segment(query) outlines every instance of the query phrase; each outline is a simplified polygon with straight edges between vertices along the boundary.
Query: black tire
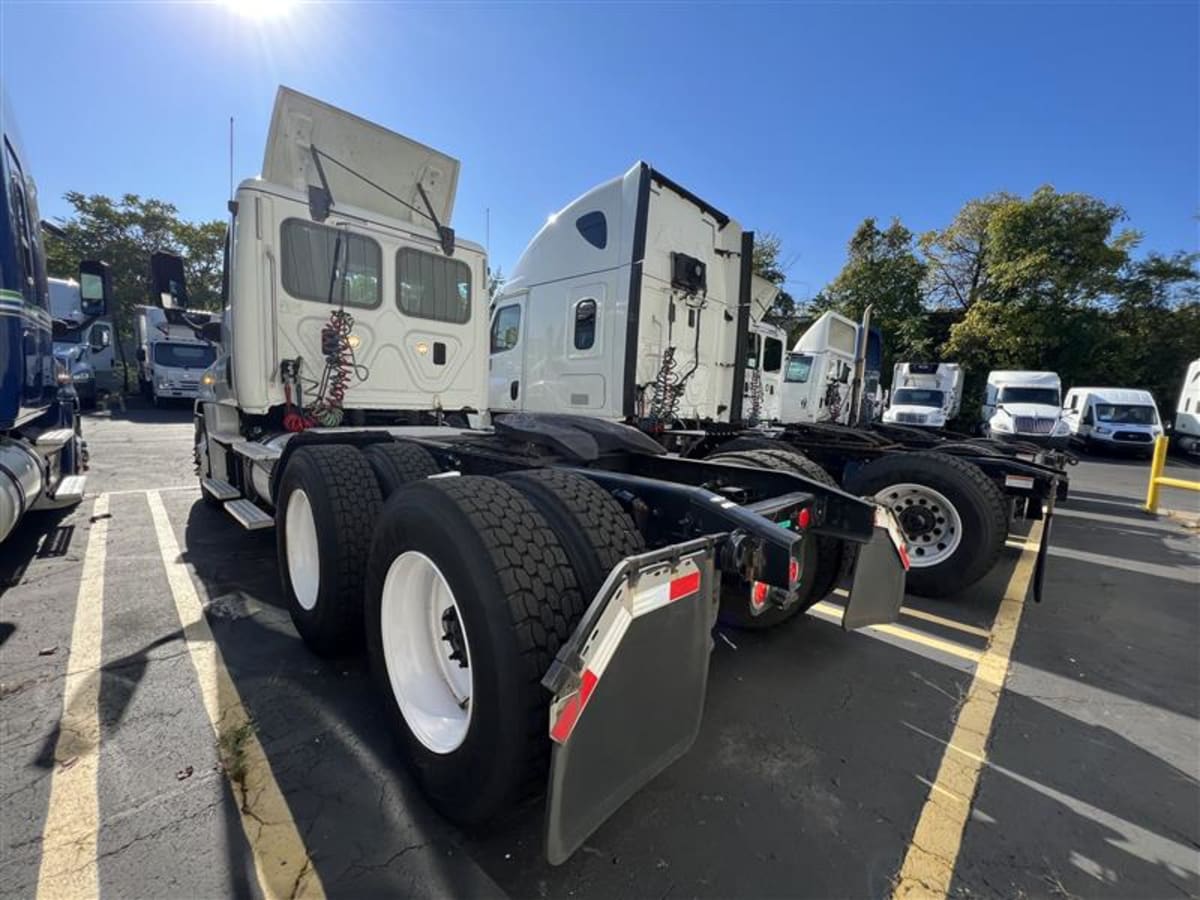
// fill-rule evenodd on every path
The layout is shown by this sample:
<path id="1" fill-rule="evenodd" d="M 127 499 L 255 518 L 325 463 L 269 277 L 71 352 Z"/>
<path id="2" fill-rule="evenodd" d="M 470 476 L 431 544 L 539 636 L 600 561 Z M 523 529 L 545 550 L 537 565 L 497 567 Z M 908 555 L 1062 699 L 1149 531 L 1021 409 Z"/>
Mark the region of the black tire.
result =
<path id="1" fill-rule="evenodd" d="M 207 470 L 203 465 L 202 460 L 207 458 L 209 452 L 206 425 L 201 415 L 194 415 L 194 462 L 201 485 L 205 479 L 211 477 L 211 459 L 208 459 Z M 218 499 L 210 494 L 201 486 L 200 493 L 203 500 L 206 504 L 214 508 L 223 509 L 224 501 Z M 207 448 L 205 457 L 201 457 L 199 448 L 203 445 Z"/>
<path id="2" fill-rule="evenodd" d="M 463 826 L 479 825 L 497 816 L 523 797 L 544 789 L 549 756 L 548 719 L 549 696 L 540 683 L 563 642 L 570 636 L 585 606 L 567 555 L 546 520 L 516 488 L 489 477 L 466 476 L 413 482 L 399 489 L 384 506 L 368 561 L 365 605 L 367 646 L 374 679 L 402 749 L 432 804 L 447 818 Z M 426 747 L 407 724 L 391 685 L 382 642 L 383 587 L 393 562 L 406 551 L 421 552 L 438 566 L 455 597 L 467 638 L 472 671 L 471 720 L 461 745 L 447 753 L 436 753 Z"/>
<path id="3" fill-rule="evenodd" d="M 810 607 L 828 594 L 837 578 L 841 559 L 836 540 L 806 536 L 801 545 L 801 570 L 810 575 L 802 582 L 799 595 L 793 603 L 785 608 L 770 605 L 755 615 L 750 604 L 750 585 L 737 576 L 723 572 L 718 620 L 723 624 L 745 630 L 764 630 L 783 624 Z M 797 454 L 778 445 L 769 450 L 748 450 L 720 452 L 708 457 L 709 461 L 744 467 L 799 472 L 802 465 L 791 458 Z"/>
<path id="4" fill-rule="evenodd" d="M 590 603 L 613 568 L 626 557 L 645 552 L 644 539 L 622 507 L 611 495 L 586 477 L 555 469 L 524 470 L 500 477 L 521 492 L 545 518 L 558 537 L 573 566 L 585 603 Z"/>
<path id="5" fill-rule="evenodd" d="M 362 453 L 375 475 L 383 500 L 389 498 L 398 487 L 413 481 L 418 481 L 438 473 L 439 469 L 432 455 L 422 446 L 410 442 L 400 441 L 396 442 L 370 444 L 362 449 Z"/>
<path id="6" fill-rule="evenodd" d="M 278 559 L 285 600 L 294 625 L 308 647 L 319 656 L 340 656 L 362 645 L 363 574 L 382 502 L 373 472 L 357 448 L 345 445 L 321 445 L 300 448 L 289 457 L 278 488 L 275 519 Z M 316 536 L 318 569 L 315 600 L 310 609 L 300 602 L 292 582 L 287 554 L 287 512 L 297 490 L 303 490 L 311 507 Z"/>
<path id="7" fill-rule="evenodd" d="M 933 598 L 946 597 L 957 593 L 979 580 L 994 566 L 1004 547 L 1008 529 L 1008 505 L 1001 491 L 987 475 L 973 463 L 951 455 L 934 452 L 898 453 L 879 458 L 856 471 L 847 481 L 844 489 L 856 495 L 874 497 L 890 485 L 909 483 L 925 485 L 939 492 L 954 506 L 962 524 L 959 546 L 950 556 L 936 565 L 923 567 L 914 564 L 907 574 L 907 589 L 910 593 Z M 918 561 L 919 546 L 910 556 L 914 563 Z"/>

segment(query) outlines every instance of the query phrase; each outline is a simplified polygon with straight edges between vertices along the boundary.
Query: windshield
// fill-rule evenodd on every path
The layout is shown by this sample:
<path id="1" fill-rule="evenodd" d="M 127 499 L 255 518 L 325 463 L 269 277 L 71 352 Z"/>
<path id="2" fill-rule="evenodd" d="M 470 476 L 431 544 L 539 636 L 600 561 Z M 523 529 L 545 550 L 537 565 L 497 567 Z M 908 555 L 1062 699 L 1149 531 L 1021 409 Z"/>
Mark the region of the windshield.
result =
<path id="1" fill-rule="evenodd" d="M 941 408 L 944 397 L 943 391 L 920 389 L 901 388 L 895 391 L 893 397 L 893 405 L 904 405 L 921 406 Z"/>
<path id="2" fill-rule="evenodd" d="M 803 383 L 808 381 L 811 372 L 813 357 L 805 354 L 790 354 L 788 358 L 785 373 L 785 381 L 793 383 Z"/>
<path id="3" fill-rule="evenodd" d="M 159 365 L 178 368 L 205 369 L 214 362 L 216 354 L 214 346 L 201 344 L 157 343 L 154 347 L 154 362 Z"/>
<path id="4" fill-rule="evenodd" d="M 57 343 L 68 343 L 77 344 L 82 342 L 82 333 L 79 328 L 62 320 L 55 319 L 52 324 L 53 341 Z"/>
<path id="5" fill-rule="evenodd" d="M 1097 420 L 1106 423 L 1143 425 L 1154 425 L 1158 423 L 1157 412 L 1152 406 L 1139 405 L 1096 404 L 1094 408 Z"/>
<path id="6" fill-rule="evenodd" d="M 1013 386 L 1004 386 L 999 390 L 998 403 L 1019 403 L 1036 404 L 1059 407 L 1060 403 L 1060 391 L 1056 388 L 1025 387 Z"/>

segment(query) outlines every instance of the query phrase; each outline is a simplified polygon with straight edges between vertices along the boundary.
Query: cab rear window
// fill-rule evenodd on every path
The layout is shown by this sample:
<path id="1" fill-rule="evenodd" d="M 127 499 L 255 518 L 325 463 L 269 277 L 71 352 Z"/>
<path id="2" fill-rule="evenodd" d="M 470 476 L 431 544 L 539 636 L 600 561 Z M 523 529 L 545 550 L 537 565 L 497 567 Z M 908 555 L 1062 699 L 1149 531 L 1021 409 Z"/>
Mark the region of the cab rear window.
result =
<path id="1" fill-rule="evenodd" d="M 401 248 L 396 256 L 397 282 L 397 304 L 403 313 L 410 316 L 454 324 L 463 324 L 469 321 L 471 314 L 471 272 L 469 267 L 460 260 L 411 248 Z"/>

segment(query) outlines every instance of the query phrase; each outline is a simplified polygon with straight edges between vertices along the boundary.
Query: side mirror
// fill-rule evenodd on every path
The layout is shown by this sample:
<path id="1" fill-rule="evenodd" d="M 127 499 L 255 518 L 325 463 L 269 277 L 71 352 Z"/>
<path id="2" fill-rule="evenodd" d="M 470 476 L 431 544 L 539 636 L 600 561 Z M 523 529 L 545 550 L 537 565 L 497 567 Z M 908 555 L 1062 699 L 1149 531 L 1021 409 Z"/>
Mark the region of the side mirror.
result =
<path id="1" fill-rule="evenodd" d="M 176 308 L 188 309 L 188 296 L 183 261 L 179 256 L 161 251 L 151 255 L 151 277 L 153 297 L 160 307 L 165 309 Z"/>
<path id="2" fill-rule="evenodd" d="M 139 347 L 136 352 L 136 358 L 139 363 L 143 363 L 146 362 L 147 357 L 145 349 Z"/>
<path id="3" fill-rule="evenodd" d="M 221 322 L 208 322 L 201 326 L 200 331 L 200 336 L 209 343 L 220 344 L 222 337 Z"/>
<path id="4" fill-rule="evenodd" d="M 84 316 L 93 317 L 104 315 L 112 296 L 110 270 L 107 263 L 96 260 L 85 260 L 80 263 L 79 270 L 80 296 L 80 308 Z"/>
<path id="5" fill-rule="evenodd" d="M 110 333 L 107 328 L 98 328 L 92 331 L 90 346 L 93 352 L 100 352 L 109 346 L 111 339 Z"/>

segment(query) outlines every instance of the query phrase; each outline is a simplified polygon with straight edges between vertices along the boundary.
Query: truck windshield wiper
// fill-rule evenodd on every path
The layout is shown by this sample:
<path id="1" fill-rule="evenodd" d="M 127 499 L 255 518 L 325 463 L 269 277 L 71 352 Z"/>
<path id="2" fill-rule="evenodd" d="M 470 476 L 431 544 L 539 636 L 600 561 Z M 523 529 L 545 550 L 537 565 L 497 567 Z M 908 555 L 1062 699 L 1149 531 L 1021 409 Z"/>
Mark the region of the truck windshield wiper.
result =
<path id="1" fill-rule="evenodd" d="M 429 220 L 437 231 L 441 247 L 445 255 L 452 256 L 455 248 L 455 229 L 441 223 L 423 186 L 418 182 L 416 186 L 426 208 L 422 210 L 393 193 L 356 170 L 319 149 L 314 145 L 310 145 L 310 151 L 323 187 L 323 195 L 314 199 L 310 189 L 310 210 L 317 221 L 323 221 L 328 215 L 329 209 L 333 204 L 332 193 L 321 163 L 322 158 L 330 162 L 411 211 Z"/>

